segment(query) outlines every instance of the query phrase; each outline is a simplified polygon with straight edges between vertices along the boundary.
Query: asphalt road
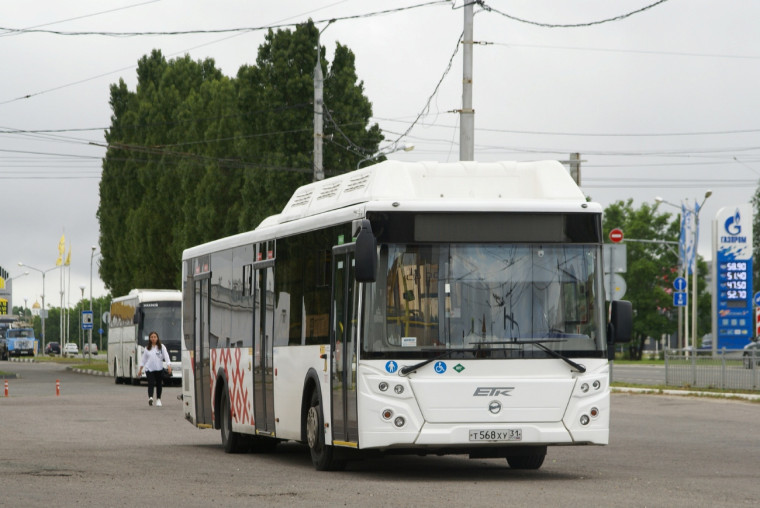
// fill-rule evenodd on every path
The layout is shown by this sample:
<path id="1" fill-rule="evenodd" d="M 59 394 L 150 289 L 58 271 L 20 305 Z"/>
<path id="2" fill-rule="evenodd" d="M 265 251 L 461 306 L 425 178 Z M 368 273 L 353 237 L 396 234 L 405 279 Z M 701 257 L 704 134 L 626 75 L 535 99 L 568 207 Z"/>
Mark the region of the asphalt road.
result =
<path id="1" fill-rule="evenodd" d="M 163 506 L 174 507 L 219 506 L 343 506 L 383 507 L 606 506 L 728 507 L 760 505 L 758 474 L 760 404 L 730 400 L 649 395 L 613 394 L 611 445 L 604 447 L 551 447 L 540 471 L 512 471 L 504 460 L 471 460 L 461 456 L 431 457 L 396 456 L 350 463 L 346 471 L 326 473 L 313 471 L 306 448 L 298 444 L 281 444 L 273 454 L 228 455 L 222 452 L 218 431 L 197 429 L 182 419 L 178 388 L 166 388 L 162 408 L 147 406 L 146 387 L 115 385 L 111 378 L 68 372 L 56 364 L 0 363 L 0 370 L 18 372 L 20 379 L 9 379 L 9 398 L 0 397 L 0 506 Z M 61 395 L 55 395 L 55 379 L 61 380 Z"/>

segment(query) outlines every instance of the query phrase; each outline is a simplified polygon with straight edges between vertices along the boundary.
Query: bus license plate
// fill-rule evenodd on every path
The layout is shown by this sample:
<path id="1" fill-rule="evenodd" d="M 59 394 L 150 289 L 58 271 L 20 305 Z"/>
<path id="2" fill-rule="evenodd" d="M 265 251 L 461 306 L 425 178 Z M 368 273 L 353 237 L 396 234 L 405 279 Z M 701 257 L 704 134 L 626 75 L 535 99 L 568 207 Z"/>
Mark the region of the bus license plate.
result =
<path id="1" fill-rule="evenodd" d="M 469 441 L 522 441 L 522 429 L 508 429 L 484 430 L 478 429 L 472 430 L 469 431 Z"/>

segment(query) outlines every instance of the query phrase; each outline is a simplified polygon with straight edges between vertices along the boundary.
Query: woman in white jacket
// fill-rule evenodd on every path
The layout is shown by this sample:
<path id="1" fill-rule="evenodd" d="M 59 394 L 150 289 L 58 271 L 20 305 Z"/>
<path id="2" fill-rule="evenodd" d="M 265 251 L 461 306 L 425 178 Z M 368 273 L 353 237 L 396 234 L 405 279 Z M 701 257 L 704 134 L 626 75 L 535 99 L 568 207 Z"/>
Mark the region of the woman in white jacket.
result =
<path id="1" fill-rule="evenodd" d="M 141 359 L 138 374 L 138 379 L 141 375 L 144 368 L 145 369 L 148 385 L 149 405 L 152 406 L 153 402 L 154 386 L 156 393 L 156 406 L 162 406 L 161 400 L 163 379 L 163 364 L 169 361 L 169 355 L 167 349 L 161 342 L 157 332 L 152 330 L 149 335 L 149 342 L 144 351 Z M 168 365 L 168 371 L 171 376 L 171 365 Z"/>

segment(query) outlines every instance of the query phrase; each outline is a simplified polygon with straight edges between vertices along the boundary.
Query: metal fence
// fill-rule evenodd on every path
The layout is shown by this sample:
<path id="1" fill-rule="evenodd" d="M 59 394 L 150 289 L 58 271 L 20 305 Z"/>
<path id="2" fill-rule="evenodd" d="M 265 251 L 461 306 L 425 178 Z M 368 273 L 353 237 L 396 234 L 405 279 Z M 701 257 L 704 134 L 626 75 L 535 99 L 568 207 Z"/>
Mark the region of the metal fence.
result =
<path id="1" fill-rule="evenodd" d="M 713 355 L 712 351 L 703 351 L 669 350 L 664 352 L 665 370 L 665 385 L 698 388 L 708 388 L 754 390 L 760 390 L 760 351 L 731 350 L 723 349 Z"/>

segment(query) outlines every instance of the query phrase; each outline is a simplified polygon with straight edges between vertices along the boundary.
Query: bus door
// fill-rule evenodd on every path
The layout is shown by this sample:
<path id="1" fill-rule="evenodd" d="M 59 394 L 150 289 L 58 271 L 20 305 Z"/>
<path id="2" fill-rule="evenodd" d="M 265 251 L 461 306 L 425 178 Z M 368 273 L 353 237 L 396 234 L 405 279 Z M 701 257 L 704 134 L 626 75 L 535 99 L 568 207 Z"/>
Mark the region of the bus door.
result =
<path id="1" fill-rule="evenodd" d="M 271 436 L 275 435 L 273 360 L 274 324 L 274 261 L 254 264 L 255 273 L 254 314 L 254 373 L 253 377 L 254 413 L 255 428 L 257 433 Z"/>
<path id="2" fill-rule="evenodd" d="M 356 387 L 358 294 L 358 285 L 355 281 L 354 266 L 354 244 L 333 248 L 332 281 L 333 295 L 332 300 L 331 335 L 332 369 L 331 378 L 333 443 L 358 445 L 358 425 Z"/>
<path id="3" fill-rule="evenodd" d="M 212 425 L 212 412 L 210 392 L 211 380 L 209 353 L 209 311 L 210 307 L 209 294 L 210 272 L 194 279 L 195 290 L 194 301 L 194 369 L 196 424 L 205 424 Z"/>

